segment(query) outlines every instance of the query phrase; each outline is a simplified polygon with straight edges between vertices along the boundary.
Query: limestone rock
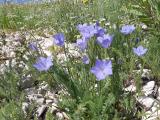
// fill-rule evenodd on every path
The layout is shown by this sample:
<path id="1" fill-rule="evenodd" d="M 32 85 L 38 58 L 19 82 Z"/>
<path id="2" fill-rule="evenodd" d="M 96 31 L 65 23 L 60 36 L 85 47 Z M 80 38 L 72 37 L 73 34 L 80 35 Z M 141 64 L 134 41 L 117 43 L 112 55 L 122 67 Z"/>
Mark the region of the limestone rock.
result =
<path id="1" fill-rule="evenodd" d="M 39 117 L 46 111 L 47 107 L 46 105 L 43 105 L 37 109 L 37 116 Z"/>
<path id="2" fill-rule="evenodd" d="M 62 113 L 61 112 L 57 112 L 56 115 L 56 117 L 59 119 L 57 120 L 61 120 L 65 118 L 64 117 Z"/>
<path id="3" fill-rule="evenodd" d="M 140 96 L 142 97 L 138 97 L 137 100 L 146 110 L 149 110 L 153 105 L 155 101 L 153 98 L 144 96 Z"/>
<path id="4" fill-rule="evenodd" d="M 142 91 L 146 96 L 147 96 L 153 93 L 154 91 L 155 81 L 148 81 L 150 82 L 146 83 L 147 84 L 143 86 Z"/>

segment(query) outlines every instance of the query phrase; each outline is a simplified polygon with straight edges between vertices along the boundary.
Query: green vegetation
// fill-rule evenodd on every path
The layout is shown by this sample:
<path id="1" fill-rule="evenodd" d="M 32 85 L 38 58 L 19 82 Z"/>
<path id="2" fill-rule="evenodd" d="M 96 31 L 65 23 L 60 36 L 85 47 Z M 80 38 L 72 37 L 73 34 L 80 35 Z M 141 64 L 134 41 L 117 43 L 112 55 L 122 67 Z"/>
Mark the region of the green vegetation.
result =
<path id="1" fill-rule="evenodd" d="M 75 43 L 78 38 L 81 38 L 79 33 L 76 28 L 77 25 L 87 23 L 93 24 L 99 21 L 100 26 L 106 29 L 108 33 L 114 36 L 111 46 L 109 48 L 105 49 L 96 44 L 96 36 L 92 37 L 88 43 L 88 47 L 85 53 L 90 57 L 90 63 L 86 65 L 82 63 L 81 59 L 72 57 L 66 54 L 70 51 L 64 48 L 62 50 L 67 57 L 67 61 L 63 64 L 60 64 L 53 50 L 53 66 L 46 72 L 38 72 L 33 66 L 38 56 L 46 56 L 42 51 L 34 52 L 30 51 L 27 47 L 28 43 L 26 42 L 21 46 L 27 54 L 28 60 L 23 56 L 16 56 L 18 60 L 23 61 L 28 66 L 27 70 L 17 71 L 19 68 L 11 62 L 5 73 L 1 74 L 0 81 L 0 120 L 26 120 L 31 117 L 25 116 L 21 109 L 22 102 L 24 99 L 24 91 L 18 83 L 20 82 L 23 75 L 26 74 L 31 73 L 32 78 L 36 78 L 37 82 L 46 81 L 50 86 L 52 88 L 56 86 L 63 87 L 67 94 L 61 94 L 62 101 L 59 102 L 59 107 L 64 110 L 71 120 L 139 120 L 142 116 L 143 110 L 135 110 L 136 106 L 137 106 L 135 97 L 130 92 L 126 93 L 124 91 L 124 83 L 131 78 L 135 80 L 136 87 L 138 88 L 136 92 L 140 95 L 141 81 L 141 74 L 133 74 L 133 70 L 137 70 L 137 64 L 141 64 L 140 70 L 146 68 L 151 70 L 151 75 L 159 84 L 160 76 L 160 8 L 160 0 L 91 0 L 84 3 L 80 0 L 61 0 L 56 2 L 39 4 L 13 5 L 0 5 L 0 31 L 7 33 L 11 33 L 15 31 L 19 31 L 22 33 L 28 31 L 32 31 L 36 34 L 43 36 L 45 29 L 50 35 L 61 32 L 65 34 L 66 43 Z M 112 75 L 101 81 L 97 81 L 95 76 L 89 71 L 95 64 L 96 58 L 103 59 L 107 59 L 112 60 L 112 65 L 113 75 Z M 126 24 L 131 24 L 135 25 L 136 29 L 134 33 L 127 36 L 120 33 L 120 28 Z M 148 49 L 147 54 L 141 57 L 137 57 L 133 52 L 132 47 L 137 47 L 141 45 Z M 52 120 L 53 115 L 47 112 L 46 119 L 48 120 Z M 141 25 L 146 24 L 148 28 L 144 30 Z M 122 60 L 122 64 L 116 63 L 120 60 Z M 141 39 L 136 43 L 136 38 Z M 7 64 L 4 62 L 0 62 L 0 64 Z M 84 54 L 82 51 L 80 54 Z"/>

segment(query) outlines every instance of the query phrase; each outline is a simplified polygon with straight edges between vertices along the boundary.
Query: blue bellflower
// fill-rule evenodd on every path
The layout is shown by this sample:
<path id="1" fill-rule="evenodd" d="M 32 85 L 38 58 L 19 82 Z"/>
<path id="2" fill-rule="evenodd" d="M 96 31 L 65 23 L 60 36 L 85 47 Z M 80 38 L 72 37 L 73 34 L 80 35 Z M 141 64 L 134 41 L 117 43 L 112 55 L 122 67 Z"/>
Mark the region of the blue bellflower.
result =
<path id="1" fill-rule="evenodd" d="M 97 26 L 97 31 L 96 36 L 99 37 L 104 35 L 106 31 L 106 30 L 99 26 L 98 28 Z"/>
<path id="2" fill-rule="evenodd" d="M 122 26 L 122 27 L 120 31 L 122 34 L 127 35 L 132 33 L 135 29 L 134 25 L 126 25 Z"/>
<path id="3" fill-rule="evenodd" d="M 96 62 L 95 66 L 91 68 L 90 72 L 91 70 L 91 74 L 92 73 L 95 75 L 98 81 L 103 80 L 107 77 L 107 76 L 112 75 L 112 62 L 109 60 L 101 60 L 97 59 Z"/>
<path id="4" fill-rule="evenodd" d="M 106 34 L 108 35 L 104 35 L 100 37 L 97 37 L 97 43 L 104 48 L 108 48 L 111 44 L 113 39 L 113 35 Z"/>
<path id="5" fill-rule="evenodd" d="M 87 39 L 89 39 L 95 35 L 97 31 L 95 28 L 95 27 L 92 23 L 91 25 L 85 24 L 79 24 L 77 27 L 78 30 L 82 36 L 83 37 Z"/>
<path id="6" fill-rule="evenodd" d="M 59 46 L 64 46 L 64 43 L 65 37 L 63 33 L 57 33 L 57 34 L 53 36 L 54 40 L 54 44 L 58 45 Z"/>
<path id="7" fill-rule="evenodd" d="M 136 47 L 138 48 L 133 48 L 133 52 L 138 56 L 142 56 L 146 53 L 148 49 L 143 47 L 144 46 L 139 45 L 141 46 Z"/>
<path id="8" fill-rule="evenodd" d="M 85 64 L 89 64 L 90 60 L 88 56 L 86 54 L 84 57 L 83 55 L 82 62 Z"/>
<path id="9" fill-rule="evenodd" d="M 99 37 L 104 35 L 106 31 L 106 30 L 101 27 L 100 28 L 99 22 L 96 22 L 95 28 L 96 30 L 96 36 Z"/>
<path id="10" fill-rule="evenodd" d="M 33 64 L 33 68 L 34 67 L 39 71 L 47 71 L 53 64 L 51 58 L 52 57 L 46 57 L 48 58 L 43 57 L 39 57 L 36 62 L 37 63 Z"/>
<path id="11" fill-rule="evenodd" d="M 88 40 L 84 38 L 80 39 L 77 39 L 77 45 L 80 49 L 82 51 L 86 49 L 87 47 L 87 42 Z"/>

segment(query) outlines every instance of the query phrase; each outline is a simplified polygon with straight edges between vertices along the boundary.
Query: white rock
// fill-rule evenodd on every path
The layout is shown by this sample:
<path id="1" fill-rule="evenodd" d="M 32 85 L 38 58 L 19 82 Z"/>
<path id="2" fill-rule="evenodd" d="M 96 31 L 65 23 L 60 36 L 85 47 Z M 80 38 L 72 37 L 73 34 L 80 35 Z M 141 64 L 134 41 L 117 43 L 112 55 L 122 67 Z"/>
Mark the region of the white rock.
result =
<path id="1" fill-rule="evenodd" d="M 64 116 L 65 120 L 69 120 L 69 118 L 65 112 L 62 112 L 63 116 Z"/>
<path id="2" fill-rule="evenodd" d="M 69 50 L 69 54 L 68 52 L 69 55 L 74 57 L 77 58 L 81 56 L 79 52 L 75 50 Z"/>
<path id="3" fill-rule="evenodd" d="M 53 99 L 54 103 L 58 104 L 58 100 L 59 99 L 55 98 Z"/>
<path id="4" fill-rule="evenodd" d="M 146 30 L 148 28 L 147 25 L 143 24 L 141 26 L 143 30 Z"/>
<path id="5" fill-rule="evenodd" d="M 47 98 L 54 99 L 55 98 L 55 94 L 50 92 L 51 91 L 48 91 L 45 96 Z"/>
<path id="6" fill-rule="evenodd" d="M 64 117 L 62 113 L 58 112 L 57 111 L 56 116 L 59 120 L 62 120 Z"/>
<path id="7" fill-rule="evenodd" d="M 110 26 L 111 24 L 112 23 L 109 22 L 105 23 L 106 26 Z"/>
<path id="8" fill-rule="evenodd" d="M 77 44 L 75 43 L 65 43 L 65 47 L 69 49 L 70 50 L 78 50 Z"/>
<path id="9" fill-rule="evenodd" d="M 78 48 L 76 44 L 74 43 L 69 43 L 67 44 L 66 42 L 65 47 L 68 51 L 67 55 L 69 55 L 73 57 L 77 58 L 81 56 Z"/>
<path id="10" fill-rule="evenodd" d="M 153 106 L 152 106 L 150 111 L 155 112 L 156 111 L 160 108 L 160 104 L 158 102 L 154 102 Z"/>
<path id="11" fill-rule="evenodd" d="M 53 114 L 59 110 L 54 106 L 53 106 L 51 107 L 50 108 L 50 112 Z"/>
<path id="12" fill-rule="evenodd" d="M 149 80 L 151 76 L 150 75 L 151 70 L 147 69 L 143 69 L 143 72 L 141 76 L 144 77 L 148 78 Z"/>
<path id="13" fill-rule="evenodd" d="M 39 117 L 44 113 L 47 108 L 46 105 L 43 105 L 37 109 L 37 116 Z"/>
<path id="14" fill-rule="evenodd" d="M 45 86 L 44 84 L 41 88 L 45 90 L 47 90 L 49 87 L 47 83 Z"/>
<path id="15" fill-rule="evenodd" d="M 53 100 L 47 99 L 46 102 L 47 105 L 53 103 Z"/>
<path id="16" fill-rule="evenodd" d="M 53 38 L 51 36 L 50 38 L 46 38 L 45 37 L 43 46 L 46 48 L 47 48 L 53 45 Z"/>
<path id="17" fill-rule="evenodd" d="M 27 109 L 29 108 L 29 104 L 27 102 L 23 102 L 22 105 L 22 109 L 25 114 L 26 114 Z"/>
<path id="18" fill-rule="evenodd" d="M 160 102 L 160 88 L 159 86 L 157 93 L 158 91 L 157 95 L 158 93 L 157 100 L 159 100 Z"/>
<path id="19" fill-rule="evenodd" d="M 51 57 L 52 59 L 52 52 L 51 52 L 48 50 L 43 50 L 43 51 L 46 55 Z"/>
<path id="20" fill-rule="evenodd" d="M 46 94 L 46 92 L 49 88 L 48 84 L 46 83 L 41 83 L 39 86 L 38 90 L 37 88 L 38 92 L 38 93 L 42 94 Z"/>
<path id="21" fill-rule="evenodd" d="M 37 99 L 32 95 L 28 95 L 27 98 L 30 102 L 35 101 Z"/>
<path id="22" fill-rule="evenodd" d="M 16 33 L 14 36 L 14 40 L 17 41 L 19 41 L 21 38 L 20 33 Z"/>
<path id="23" fill-rule="evenodd" d="M 29 100 L 30 101 L 35 101 L 39 98 L 40 98 L 44 97 L 40 94 L 30 94 L 32 95 L 28 95 L 27 97 Z"/>
<path id="24" fill-rule="evenodd" d="M 135 85 L 131 85 L 127 87 L 124 89 L 124 90 L 128 92 L 135 92 L 136 90 L 136 86 Z"/>
<path id="25" fill-rule="evenodd" d="M 150 109 L 153 105 L 155 101 L 153 98 L 144 96 L 140 96 L 142 97 L 138 97 L 137 100 L 139 103 L 147 109 Z"/>
<path id="26" fill-rule="evenodd" d="M 43 98 L 39 98 L 37 99 L 36 100 L 37 104 L 42 105 L 43 104 L 45 99 Z"/>
<path id="27" fill-rule="evenodd" d="M 142 90 L 146 96 L 147 96 L 153 93 L 155 84 L 155 81 L 150 81 L 145 85 L 144 85 Z"/>
<path id="28" fill-rule="evenodd" d="M 57 107 L 58 107 L 56 103 L 52 103 L 52 106 Z"/>
<path id="29" fill-rule="evenodd" d="M 67 62 L 67 58 L 65 54 L 61 53 L 62 54 L 58 54 L 57 57 L 57 58 L 60 62 L 61 63 L 65 62 L 66 60 Z"/>

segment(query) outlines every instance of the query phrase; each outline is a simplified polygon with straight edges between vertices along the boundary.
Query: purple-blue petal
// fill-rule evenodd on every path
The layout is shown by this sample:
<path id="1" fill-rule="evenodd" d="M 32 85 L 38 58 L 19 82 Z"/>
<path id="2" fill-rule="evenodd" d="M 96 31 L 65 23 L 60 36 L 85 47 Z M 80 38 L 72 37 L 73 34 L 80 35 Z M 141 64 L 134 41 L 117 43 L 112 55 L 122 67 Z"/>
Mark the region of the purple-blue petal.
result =
<path id="1" fill-rule="evenodd" d="M 146 53 L 148 49 L 143 47 L 144 46 L 139 45 L 141 46 L 136 47 L 138 48 L 133 48 L 133 52 L 138 56 L 142 56 Z"/>
<path id="2" fill-rule="evenodd" d="M 48 58 L 43 57 L 39 57 L 36 62 L 37 63 L 33 64 L 33 68 L 34 66 L 37 70 L 42 71 L 47 71 L 53 64 L 51 58 L 52 57 L 46 57 Z"/>
<path id="3" fill-rule="evenodd" d="M 95 28 L 96 30 L 96 36 L 99 37 L 104 35 L 106 31 L 106 30 L 101 27 L 100 28 L 99 22 L 96 22 Z"/>
<path id="4" fill-rule="evenodd" d="M 58 45 L 59 46 L 64 46 L 64 43 L 65 37 L 63 33 L 57 33 L 57 34 L 53 36 L 54 40 L 54 44 Z"/>
<path id="5" fill-rule="evenodd" d="M 97 59 L 94 67 L 92 67 L 90 71 L 92 72 L 90 73 L 92 73 L 96 76 L 97 80 L 104 80 L 108 75 L 112 75 L 113 74 L 112 71 L 112 64 L 110 60 L 101 60 Z"/>
<path id="6" fill-rule="evenodd" d="M 106 34 L 108 35 L 104 35 L 101 37 L 97 37 L 97 43 L 104 48 L 108 48 L 111 44 L 113 39 L 113 35 Z"/>
<path id="7" fill-rule="evenodd" d="M 84 38 L 80 39 L 77 39 L 77 45 L 82 51 L 86 49 L 87 47 L 87 40 Z"/>
<path id="8" fill-rule="evenodd" d="M 89 64 L 90 60 L 88 56 L 86 55 L 84 56 L 83 56 L 82 60 L 84 64 Z"/>
<path id="9" fill-rule="evenodd" d="M 126 25 L 122 26 L 122 27 L 120 31 L 122 34 L 127 35 L 132 33 L 135 29 L 134 25 Z"/>
<path id="10" fill-rule="evenodd" d="M 87 39 L 89 39 L 95 35 L 97 31 L 94 25 L 93 24 L 89 25 L 85 23 L 86 24 L 79 24 L 77 27 L 78 30 L 82 36 L 83 37 Z"/>

